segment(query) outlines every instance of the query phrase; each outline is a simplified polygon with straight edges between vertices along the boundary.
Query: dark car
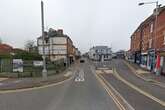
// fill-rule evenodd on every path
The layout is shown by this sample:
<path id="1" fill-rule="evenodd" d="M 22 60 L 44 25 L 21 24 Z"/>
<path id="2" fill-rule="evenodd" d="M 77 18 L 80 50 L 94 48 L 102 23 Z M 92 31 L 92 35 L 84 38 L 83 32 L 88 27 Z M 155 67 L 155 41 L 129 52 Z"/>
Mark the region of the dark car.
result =
<path id="1" fill-rule="evenodd" d="M 80 63 L 84 63 L 86 61 L 84 59 L 80 59 Z"/>

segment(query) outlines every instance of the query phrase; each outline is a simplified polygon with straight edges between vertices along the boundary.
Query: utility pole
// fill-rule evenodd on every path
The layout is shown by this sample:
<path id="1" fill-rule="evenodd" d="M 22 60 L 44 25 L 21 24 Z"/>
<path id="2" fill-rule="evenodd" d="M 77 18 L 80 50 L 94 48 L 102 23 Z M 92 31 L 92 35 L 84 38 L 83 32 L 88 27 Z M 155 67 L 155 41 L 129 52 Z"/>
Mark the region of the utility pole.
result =
<path id="1" fill-rule="evenodd" d="M 42 31 L 42 43 L 43 47 L 42 45 L 43 49 L 43 56 L 42 54 L 43 60 L 43 66 L 42 75 L 43 79 L 47 79 L 47 73 L 46 64 L 46 60 L 45 47 L 45 41 L 44 43 L 45 39 L 44 26 L 44 4 L 42 0 L 41 2 L 41 17 Z"/>

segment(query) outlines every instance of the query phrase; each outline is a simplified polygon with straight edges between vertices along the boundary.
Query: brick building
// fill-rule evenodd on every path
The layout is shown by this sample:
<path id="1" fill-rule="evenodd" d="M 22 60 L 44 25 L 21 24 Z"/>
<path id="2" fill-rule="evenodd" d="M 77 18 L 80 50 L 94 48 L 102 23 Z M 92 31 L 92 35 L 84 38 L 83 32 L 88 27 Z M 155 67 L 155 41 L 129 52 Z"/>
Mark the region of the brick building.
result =
<path id="1" fill-rule="evenodd" d="M 131 50 L 130 48 L 132 55 L 133 60 L 134 58 L 134 62 L 139 64 L 140 62 L 140 52 L 141 54 L 140 49 L 140 31 L 138 27 L 132 35 L 131 38 Z"/>
<path id="2" fill-rule="evenodd" d="M 9 54 L 12 52 L 13 48 L 13 47 L 7 44 L 0 44 L 0 55 Z"/>
<path id="3" fill-rule="evenodd" d="M 137 63 L 141 65 L 141 66 L 150 70 L 155 70 L 157 69 L 162 70 L 162 73 L 165 73 L 165 35 L 165 6 L 158 8 L 158 13 L 157 20 L 156 22 L 156 17 L 155 10 L 154 10 L 152 15 L 150 16 L 140 24 L 133 34 L 132 33 L 131 40 L 130 49 L 132 57 L 132 58 L 136 64 Z"/>

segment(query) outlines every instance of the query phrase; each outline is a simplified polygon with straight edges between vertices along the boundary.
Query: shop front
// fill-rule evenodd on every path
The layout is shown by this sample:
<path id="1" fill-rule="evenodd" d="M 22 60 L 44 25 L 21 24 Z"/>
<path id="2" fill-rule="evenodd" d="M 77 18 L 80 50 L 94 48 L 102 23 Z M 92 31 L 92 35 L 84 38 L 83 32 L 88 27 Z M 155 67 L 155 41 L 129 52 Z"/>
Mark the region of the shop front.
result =
<path id="1" fill-rule="evenodd" d="M 157 56 L 157 63 L 156 67 L 157 71 L 157 75 L 161 75 L 160 74 L 165 76 L 165 51 L 159 51 L 159 52 Z"/>
<path id="2" fill-rule="evenodd" d="M 155 65 L 155 51 L 156 50 L 152 49 L 148 51 L 147 62 L 147 69 L 151 71 L 154 71 Z"/>
<path id="3" fill-rule="evenodd" d="M 146 51 L 145 53 L 141 53 L 141 62 L 140 66 L 143 68 L 147 68 L 147 59 L 148 53 Z"/>
<path id="4" fill-rule="evenodd" d="M 139 64 L 140 64 L 141 57 L 140 59 L 141 55 L 141 52 L 140 51 L 136 51 L 134 55 L 135 55 L 135 56 L 134 60 L 135 58 L 134 63 Z"/>

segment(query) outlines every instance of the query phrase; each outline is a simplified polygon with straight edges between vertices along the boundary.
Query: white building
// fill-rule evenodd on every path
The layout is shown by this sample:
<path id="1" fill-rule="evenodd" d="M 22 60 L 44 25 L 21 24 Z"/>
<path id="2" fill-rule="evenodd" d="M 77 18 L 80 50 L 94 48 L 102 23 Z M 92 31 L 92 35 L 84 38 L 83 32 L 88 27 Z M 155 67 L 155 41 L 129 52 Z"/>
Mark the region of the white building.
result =
<path id="1" fill-rule="evenodd" d="M 75 55 L 76 59 L 80 58 L 81 54 L 81 52 L 77 49 L 79 48 L 75 48 Z"/>
<path id="2" fill-rule="evenodd" d="M 73 44 L 72 40 L 66 35 L 63 34 L 63 30 L 57 30 L 57 31 L 53 29 L 49 29 L 49 31 L 46 35 L 45 42 L 44 40 L 45 49 L 45 53 L 48 58 L 52 61 L 61 60 L 59 59 L 64 59 L 64 62 L 68 62 L 70 63 L 74 61 L 75 53 L 73 47 L 74 47 Z M 39 37 L 37 40 L 38 50 L 39 54 L 43 55 L 43 48 L 42 37 Z"/>
<path id="3" fill-rule="evenodd" d="M 89 53 L 89 58 L 96 61 L 108 61 L 112 59 L 112 52 L 111 48 L 110 48 L 107 46 L 96 46 L 91 48 L 90 48 L 89 52 L 88 55 Z"/>

